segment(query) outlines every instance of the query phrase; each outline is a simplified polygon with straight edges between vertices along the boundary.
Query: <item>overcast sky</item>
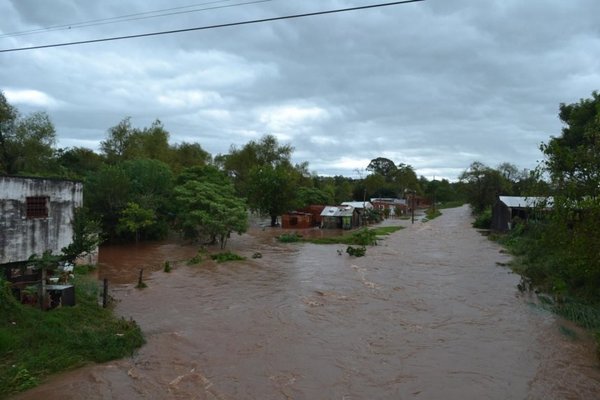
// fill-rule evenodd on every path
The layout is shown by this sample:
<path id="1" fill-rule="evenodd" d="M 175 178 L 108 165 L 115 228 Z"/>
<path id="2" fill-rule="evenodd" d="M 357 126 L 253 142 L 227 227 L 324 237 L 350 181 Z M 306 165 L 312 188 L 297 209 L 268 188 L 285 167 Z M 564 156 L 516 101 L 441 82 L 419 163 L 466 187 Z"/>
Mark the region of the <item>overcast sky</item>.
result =
<path id="1" fill-rule="evenodd" d="M 538 144 L 560 134 L 561 124 L 557 116 L 559 104 L 575 102 L 600 89 L 600 0 L 428 0 L 421 2 L 337 14 L 161 36 L 57 48 L 0 53 L 0 89 L 21 112 L 46 111 L 54 122 L 60 147 L 82 146 L 97 149 L 107 130 L 129 115 L 135 127 L 145 127 L 158 117 L 171 135 L 171 142 L 197 142 L 213 156 L 269 133 L 295 148 L 294 162 L 309 161 L 310 170 L 322 175 L 356 176 L 373 158 L 382 157 L 412 165 L 420 176 L 455 179 L 475 159 L 493 167 L 508 161 L 522 168 L 533 168 L 541 157 Z M 192 27 L 374 4 L 374 0 L 273 0 L 246 4 L 253 0 L 106 0 L 95 2 L 71 0 L 1 0 L 0 5 L 0 49 L 74 41 Z M 212 7 L 232 6 L 166 16 L 79 27 L 77 23 L 192 5 L 196 8 L 178 8 L 170 13 Z M 71 29 L 47 30 L 23 36 L 12 33 L 70 24 Z"/>

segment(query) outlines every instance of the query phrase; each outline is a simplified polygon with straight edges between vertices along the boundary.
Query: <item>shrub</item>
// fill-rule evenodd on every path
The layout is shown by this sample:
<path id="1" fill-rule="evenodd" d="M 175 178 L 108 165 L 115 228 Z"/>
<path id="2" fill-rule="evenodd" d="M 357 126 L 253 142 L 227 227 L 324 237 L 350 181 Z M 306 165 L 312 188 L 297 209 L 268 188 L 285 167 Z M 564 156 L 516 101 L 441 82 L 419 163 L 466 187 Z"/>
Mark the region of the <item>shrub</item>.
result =
<path id="1" fill-rule="evenodd" d="M 295 233 L 286 233 L 277 237 L 278 241 L 284 243 L 290 243 L 297 242 L 301 241 L 302 237 L 302 235 Z"/>
<path id="2" fill-rule="evenodd" d="M 370 245 L 377 245 L 377 234 L 375 230 L 371 230 L 366 228 L 364 228 L 352 234 L 352 239 L 350 243 L 363 246 Z"/>
<path id="3" fill-rule="evenodd" d="M 365 256 L 366 250 L 366 249 L 364 246 L 360 247 L 356 247 L 348 246 L 346 250 L 346 254 L 347 253 L 351 256 L 360 257 Z"/>
<path id="4" fill-rule="evenodd" d="M 473 223 L 473 227 L 477 228 L 478 229 L 490 229 L 491 225 L 492 216 L 492 212 L 491 209 L 487 209 L 482 212 L 476 216 L 475 220 Z"/>
<path id="5" fill-rule="evenodd" d="M 243 260 L 246 258 L 242 256 L 240 256 L 229 251 L 228 251 L 226 252 L 225 252 L 214 254 L 210 256 L 212 260 L 214 260 L 218 263 L 220 263 L 230 261 L 236 261 Z"/>

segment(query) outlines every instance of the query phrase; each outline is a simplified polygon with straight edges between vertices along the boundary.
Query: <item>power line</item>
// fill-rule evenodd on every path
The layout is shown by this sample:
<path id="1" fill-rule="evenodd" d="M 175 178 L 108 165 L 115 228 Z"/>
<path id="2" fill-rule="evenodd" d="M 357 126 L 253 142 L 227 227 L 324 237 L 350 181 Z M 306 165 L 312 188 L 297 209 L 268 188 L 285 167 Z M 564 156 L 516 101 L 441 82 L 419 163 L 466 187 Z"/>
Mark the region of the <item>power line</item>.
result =
<path id="1" fill-rule="evenodd" d="M 197 12 L 225 8 L 229 8 L 246 5 L 275 1 L 276 0 L 258 0 L 241 3 L 208 7 L 183 11 L 173 11 L 177 10 L 227 2 L 232 0 L 220 0 L 185 6 L 175 7 L 171 8 L 124 15 L 120 16 L 86 21 L 76 23 L 50 26 L 31 30 L 13 32 L 4 34 L 0 34 L 0 38 L 14 37 L 31 35 L 53 31 L 68 30 L 79 28 L 118 23 L 123 22 L 148 19 Z"/>
<path id="2" fill-rule="evenodd" d="M 424 0 L 405 0 L 392 2 L 346 8 L 291 15 L 251 20 L 189 28 L 130 35 L 78 41 L 51 44 L 16 48 L 6 49 L 0 50 L 0 53 L 14 52 L 38 49 L 70 46 L 95 43 L 122 40 L 171 34 L 205 30 L 245 25 L 255 24 L 290 19 L 294 19 L 322 15 L 377 8 L 426 1 Z"/>

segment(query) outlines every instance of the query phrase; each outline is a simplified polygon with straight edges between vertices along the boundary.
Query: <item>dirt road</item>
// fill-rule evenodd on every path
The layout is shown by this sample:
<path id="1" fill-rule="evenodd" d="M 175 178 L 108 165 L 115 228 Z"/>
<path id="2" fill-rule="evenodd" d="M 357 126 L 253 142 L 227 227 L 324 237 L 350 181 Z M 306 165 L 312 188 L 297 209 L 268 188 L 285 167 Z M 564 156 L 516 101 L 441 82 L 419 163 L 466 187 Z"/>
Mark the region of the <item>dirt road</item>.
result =
<path id="1" fill-rule="evenodd" d="M 102 365 L 91 366 L 55 377 L 45 384 L 15 398 L 24 399 L 462 399 L 600 399 L 600 372 L 591 341 L 582 331 L 536 306 L 532 298 L 516 290 L 520 278 L 501 265 L 510 260 L 498 247 L 471 228 L 468 208 L 445 210 L 443 216 L 427 223 L 391 222 L 404 224 L 407 228 L 386 238 L 379 246 L 368 249 L 366 257 L 354 258 L 336 252 L 345 246 L 275 243 L 269 230 L 231 239 L 232 250 L 249 256 L 259 250 L 264 258 L 245 262 L 193 267 L 179 265 L 171 275 L 157 271 L 142 292 L 126 285 L 116 288 L 117 312 L 140 322 L 149 342 L 134 357 Z M 170 260 L 178 255 L 169 253 Z"/>

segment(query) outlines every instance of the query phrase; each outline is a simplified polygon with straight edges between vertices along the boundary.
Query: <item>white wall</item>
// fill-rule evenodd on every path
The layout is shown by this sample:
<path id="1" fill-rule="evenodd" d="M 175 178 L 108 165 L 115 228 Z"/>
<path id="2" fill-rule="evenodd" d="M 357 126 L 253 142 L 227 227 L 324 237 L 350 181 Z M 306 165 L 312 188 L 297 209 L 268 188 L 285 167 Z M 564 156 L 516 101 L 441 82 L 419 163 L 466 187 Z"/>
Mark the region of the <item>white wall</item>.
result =
<path id="1" fill-rule="evenodd" d="M 26 261 L 33 254 L 41 255 L 45 250 L 50 250 L 55 254 L 59 253 L 62 248 L 70 244 L 72 240 L 72 228 L 71 224 L 75 208 L 82 206 L 83 198 L 83 188 L 80 182 L 47 179 L 6 177 L 0 177 L 0 264 L 12 262 Z M 45 196 L 49 197 L 48 206 L 48 218 L 26 219 L 26 198 L 32 196 Z"/>

